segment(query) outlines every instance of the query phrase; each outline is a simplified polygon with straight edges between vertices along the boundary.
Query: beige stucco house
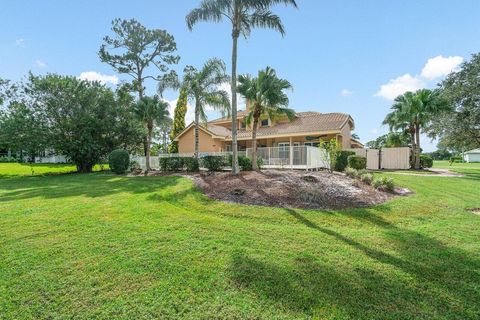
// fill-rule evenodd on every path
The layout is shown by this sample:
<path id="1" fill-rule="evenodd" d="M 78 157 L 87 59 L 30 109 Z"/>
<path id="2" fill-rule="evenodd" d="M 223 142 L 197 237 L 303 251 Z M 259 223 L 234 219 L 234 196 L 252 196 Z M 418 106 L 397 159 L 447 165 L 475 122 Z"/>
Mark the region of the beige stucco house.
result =
<path id="1" fill-rule="evenodd" d="M 298 112 L 292 121 L 285 117 L 274 121 L 267 118 L 261 119 L 257 132 L 257 144 L 258 148 L 265 147 L 312 146 L 318 146 L 320 137 L 324 140 L 336 139 L 343 149 L 358 148 L 364 147 L 360 142 L 352 138 L 351 133 L 355 126 L 353 118 L 349 114 L 339 113 Z M 199 131 L 199 152 L 223 152 L 231 150 L 231 118 L 220 118 L 203 125 Z M 245 150 L 252 147 L 252 127 L 246 125 L 245 121 L 248 111 L 238 111 L 238 140 L 239 150 Z M 192 123 L 175 138 L 179 145 L 179 153 L 194 153 L 194 124 Z"/>

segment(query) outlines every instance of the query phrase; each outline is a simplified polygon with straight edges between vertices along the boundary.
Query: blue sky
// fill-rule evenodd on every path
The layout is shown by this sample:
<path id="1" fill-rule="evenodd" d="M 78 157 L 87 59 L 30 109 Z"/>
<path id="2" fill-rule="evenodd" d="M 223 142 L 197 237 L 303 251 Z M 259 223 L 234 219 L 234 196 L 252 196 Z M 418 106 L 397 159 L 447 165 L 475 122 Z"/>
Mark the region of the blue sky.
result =
<path id="1" fill-rule="evenodd" d="M 352 115 L 356 123 L 356 131 L 364 143 L 387 131 L 381 123 L 391 104 L 391 98 L 401 91 L 423 87 L 433 87 L 447 73 L 473 53 L 480 51 L 480 0 L 407 0 L 399 1 L 377 0 L 298 0 L 299 9 L 279 7 L 274 9 L 283 19 L 287 32 L 285 39 L 271 31 L 255 30 L 247 41 L 241 40 L 239 50 L 239 73 L 253 73 L 268 65 L 276 69 L 280 76 L 290 80 L 295 90 L 289 94 L 292 107 L 299 111 L 344 112 Z M 113 18 L 135 18 L 148 27 L 165 29 L 175 36 L 181 61 L 175 68 L 180 74 L 185 65 L 200 66 L 207 58 L 220 57 L 229 65 L 231 43 L 229 25 L 200 24 L 190 33 L 185 24 L 185 15 L 201 0 L 139 0 L 135 1 L 91 0 L 74 1 L 54 0 L 2 0 L 0 15 L 0 77 L 17 80 L 31 70 L 35 75 L 50 72 L 79 76 L 85 72 L 100 73 L 108 82 L 114 75 L 123 81 L 129 78 L 114 73 L 110 67 L 100 62 L 97 53 L 103 37 L 110 33 L 110 25 Z M 173 102 L 177 97 L 176 92 L 168 92 L 165 97 Z M 424 148 L 429 152 L 436 145 L 425 140 Z M 155 83 L 147 83 L 149 93 L 154 93 Z"/>

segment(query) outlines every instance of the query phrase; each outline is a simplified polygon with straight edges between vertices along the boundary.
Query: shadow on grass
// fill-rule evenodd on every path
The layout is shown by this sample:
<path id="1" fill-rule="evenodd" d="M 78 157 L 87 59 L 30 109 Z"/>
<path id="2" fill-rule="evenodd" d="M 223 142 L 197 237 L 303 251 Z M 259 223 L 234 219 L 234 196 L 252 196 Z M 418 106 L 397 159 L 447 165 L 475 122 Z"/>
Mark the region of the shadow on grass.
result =
<path id="1" fill-rule="evenodd" d="M 160 189 L 178 185 L 182 178 L 177 176 L 169 176 L 160 178 L 156 177 L 141 177 L 137 178 L 133 177 L 119 176 L 107 173 L 93 173 L 89 174 L 66 174 L 50 176 L 39 176 L 27 178 L 21 177 L 0 180 L 0 202 L 13 201 L 38 197 L 47 199 L 83 196 L 92 198 L 96 198 L 124 192 L 135 194 L 150 193 L 157 191 Z"/>
<path id="2" fill-rule="evenodd" d="M 347 268 L 342 268 L 340 264 L 307 254 L 298 253 L 297 258 L 289 265 L 256 259 L 239 250 L 233 254 L 230 270 L 235 285 L 255 292 L 274 301 L 284 308 L 321 317 L 324 310 L 326 316 L 336 315 L 341 318 L 377 318 L 381 315 L 391 318 L 447 318 L 472 319 L 480 317 L 480 306 L 478 302 L 480 291 L 480 260 L 461 250 L 447 246 L 435 239 L 413 231 L 399 228 L 367 210 L 357 209 L 354 213 L 344 212 L 345 215 L 373 224 L 382 230 L 387 242 L 388 250 L 376 246 L 372 246 L 328 228 L 318 225 L 294 209 L 285 209 L 286 213 L 294 218 L 300 223 L 320 235 L 332 238 L 342 249 L 341 256 L 351 256 L 353 265 L 346 261 Z M 366 261 L 361 255 L 367 256 Z"/>

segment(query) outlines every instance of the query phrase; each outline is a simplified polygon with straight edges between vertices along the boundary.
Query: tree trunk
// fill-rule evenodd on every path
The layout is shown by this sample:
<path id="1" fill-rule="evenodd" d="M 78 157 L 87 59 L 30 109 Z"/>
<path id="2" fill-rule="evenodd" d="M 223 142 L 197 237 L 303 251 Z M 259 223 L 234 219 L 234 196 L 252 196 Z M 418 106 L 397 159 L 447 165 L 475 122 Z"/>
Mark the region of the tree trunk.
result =
<path id="1" fill-rule="evenodd" d="M 239 171 L 238 162 L 238 153 L 237 130 L 237 47 L 239 32 L 234 30 L 232 36 L 233 40 L 232 55 L 232 68 L 231 81 L 232 103 L 231 109 L 232 119 L 232 129 L 231 127 L 232 135 L 232 150 L 233 154 L 232 159 L 232 174 L 237 175 Z"/>
<path id="2" fill-rule="evenodd" d="M 196 99 L 195 112 L 195 123 L 194 134 L 195 152 L 194 154 L 196 159 L 200 158 L 199 157 L 199 114 L 200 108 L 199 103 L 199 99 Z"/>
<path id="3" fill-rule="evenodd" d="M 92 172 L 93 166 L 89 164 L 85 163 L 77 163 L 76 168 L 77 166 L 77 172 L 82 173 L 88 173 Z"/>
<path id="4" fill-rule="evenodd" d="M 411 149 L 411 159 L 410 164 L 411 168 L 414 168 L 415 164 L 416 154 L 416 148 L 415 135 L 415 131 L 410 130 Z"/>
<path id="5" fill-rule="evenodd" d="M 416 142 L 415 157 L 415 169 L 420 169 L 420 125 L 417 124 L 415 127 Z"/>
<path id="6" fill-rule="evenodd" d="M 258 117 L 254 117 L 252 132 L 252 169 L 254 170 L 258 170 L 257 155 L 257 136 L 256 138 L 258 123 Z"/>
<path id="7" fill-rule="evenodd" d="M 147 137 L 147 141 L 146 160 L 146 170 L 147 172 L 150 171 L 150 150 L 152 137 L 153 127 L 153 122 L 149 122 L 147 125 L 147 129 L 148 133 Z"/>

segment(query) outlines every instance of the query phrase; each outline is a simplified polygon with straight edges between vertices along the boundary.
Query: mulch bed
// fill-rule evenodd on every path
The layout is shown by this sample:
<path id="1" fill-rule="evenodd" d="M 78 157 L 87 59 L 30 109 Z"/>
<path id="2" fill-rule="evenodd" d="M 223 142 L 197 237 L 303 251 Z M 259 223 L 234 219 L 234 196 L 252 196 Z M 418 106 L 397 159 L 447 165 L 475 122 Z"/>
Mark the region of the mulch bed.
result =
<path id="1" fill-rule="evenodd" d="M 248 172 L 241 172 L 237 177 L 225 172 L 204 172 L 188 176 L 193 180 L 198 188 L 210 198 L 222 201 L 245 204 L 278 207 L 305 208 L 310 209 L 339 209 L 353 207 L 366 207 L 382 203 L 396 196 L 395 195 L 377 190 L 356 180 L 349 178 L 342 174 L 326 172 L 283 171 L 277 170 L 267 170 L 259 172 L 254 171 Z M 409 194 L 404 190 L 398 190 L 401 195 Z"/>

